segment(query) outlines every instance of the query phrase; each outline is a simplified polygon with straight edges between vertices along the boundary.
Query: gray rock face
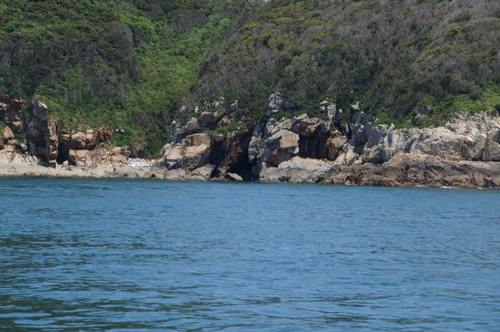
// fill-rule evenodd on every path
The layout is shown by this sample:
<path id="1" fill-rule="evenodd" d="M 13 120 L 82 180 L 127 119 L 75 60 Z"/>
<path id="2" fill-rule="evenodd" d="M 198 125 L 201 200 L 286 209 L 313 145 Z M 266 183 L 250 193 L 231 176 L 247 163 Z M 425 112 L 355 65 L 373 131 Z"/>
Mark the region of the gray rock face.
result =
<path id="1" fill-rule="evenodd" d="M 33 116 L 37 118 L 41 121 L 47 121 L 48 119 L 48 108 L 45 104 L 40 101 L 38 96 L 34 95 L 31 101 L 33 105 Z"/>
<path id="2" fill-rule="evenodd" d="M 452 161 L 429 155 L 419 154 L 398 153 L 389 162 L 379 165 L 369 163 L 339 168 L 327 179 L 322 183 L 331 184 L 349 184 L 383 186 L 409 186 L 422 185 L 432 187 L 440 187 L 445 186 L 467 188 L 500 188 L 500 163 L 469 161 Z"/>
<path id="3" fill-rule="evenodd" d="M 81 167 L 114 166 L 118 167 L 121 166 L 125 166 L 128 164 L 127 160 L 127 156 L 123 154 L 123 151 L 118 147 L 111 149 L 101 146 L 96 146 L 94 149 L 90 150 L 85 149 L 79 150 L 70 149 L 69 154 L 69 160 L 74 166 Z"/>
<path id="4" fill-rule="evenodd" d="M 499 142 L 500 134 L 500 119 L 487 117 L 482 113 L 473 117 L 462 119 L 452 119 L 445 127 L 418 129 L 405 129 L 395 130 L 384 125 L 373 127 L 368 123 L 356 132 L 356 137 L 350 140 L 362 148 L 363 162 L 379 163 L 386 162 L 398 153 L 426 154 L 439 157 L 448 160 L 455 160 L 500 161 L 500 148 Z"/>
<path id="5" fill-rule="evenodd" d="M 46 158 L 48 154 L 47 149 L 48 143 L 46 139 L 52 135 L 49 132 L 48 109 L 46 105 L 39 100 L 38 96 L 32 97 L 33 111 L 31 114 L 27 112 L 24 117 L 28 123 L 26 133 L 28 150 L 31 155 L 44 157 Z"/>
<path id="6" fill-rule="evenodd" d="M 201 131 L 201 128 L 199 124 L 198 119 L 193 117 L 193 118 L 190 119 L 182 129 L 180 133 L 181 135 L 186 136 L 191 134 L 196 133 Z"/>
<path id="7" fill-rule="evenodd" d="M 162 164 L 166 166 L 168 170 L 180 168 L 190 171 L 201 167 L 208 163 L 211 152 L 212 144 L 212 139 L 210 135 L 205 133 L 191 134 L 184 140 L 182 144 L 168 144 L 162 149 L 161 158 L 163 158 Z"/>
<path id="8" fill-rule="evenodd" d="M 260 175 L 260 181 L 265 182 L 276 182 L 299 183 L 317 183 L 325 180 L 336 166 L 333 162 L 322 161 L 316 159 L 302 158 L 297 156 L 289 160 L 281 163 L 278 167 L 266 168 Z"/>
<path id="9" fill-rule="evenodd" d="M 130 153 L 129 157 L 132 158 L 143 158 L 145 157 L 147 144 L 146 142 L 133 142 L 130 146 Z"/>
<path id="10" fill-rule="evenodd" d="M 290 119 L 283 119 L 277 122 L 271 119 L 264 124 L 256 127 L 250 141 L 249 150 L 249 160 L 251 165 L 253 165 L 253 172 L 256 178 L 261 177 L 261 173 L 266 171 L 298 156 L 305 158 L 324 158 L 333 160 L 337 157 L 342 146 L 347 140 L 338 139 L 339 133 L 335 129 L 332 123 L 335 116 L 333 112 L 329 120 L 325 120 L 318 118 L 310 118 L 305 114 L 300 115 Z M 336 107 L 332 106 L 332 110 Z"/>
<path id="11" fill-rule="evenodd" d="M 438 171 L 443 164 L 459 173 L 462 167 L 473 167 L 478 173 L 485 170 L 478 164 L 467 164 L 464 160 L 479 161 L 500 161 L 500 118 L 492 118 L 486 113 L 480 113 L 472 117 L 460 115 L 449 121 L 445 127 L 418 129 L 419 128 L 394 130 L 394 126 L 380 125 L 373 125 L 372 118 L 359 110 L 358 105 L 353 105 L 353 109 L 351 138 L 341 135 L 332 124 L 334 116 L 327 120 L 309 118 L 304 114 L 290 120 L 270 121 L 256 128 L 250 142 L 249 151 L 249 161 L 254 164 L 254 174 L 262 181 L 291 182 L 307 182 L 356 183 L 388 185 L 406 185 L 413 182 L 407 177 L 414 176 L 422 182 L 458 186 L 493 186 L 496 180 L 496 173 L 489 173 L 491 181 L 470 180 L 472 176 L 465 176 Z M 432 180 L 413 174 L 399 180 L 394 178 L 396 164 L 411 168 L 411 162 L 421 165 L 428 163 L 433 170 Z M 325 166 L 311 166 L 310 160 L 329 163 Z M 365 178 L 354 177 L 349 172 L 359 170 Z M 495 169 L 496 164 L 489 164 L 489 170 Z M 476 180 L 486 175 L 475 174 Z M 370 174 L 375 171 L 385 173 Z M 387 172 L 394 172 L 390 177 Z M 404 159 L 405 155 L 413 157 Z M 437 180 L 442 175 L 443 179 Z"/>
<path id="12" fill-rule="evenodd" d="M 207 164 L 206 164 L 201 167 L 194 170 L 193 170 L 189 176 L 185 175 L 184 179 L 191 180 L 205 181 L 209 180 L 212 176 L 216 167 L 215 165 Z"/>
<path id="13" fill-rule="evenodd" d="M 45 149 L 46 153 L 45 158 L 49 166 L 54 167 L 56 166 L 58 153 L 59 143 L 59 123 L 49 120 L 47 123 L 47 128 L 45 140 L 46 141 L 46 145 Z"/>
<path id="14" fill-rule="evenodd" d="M 169 141 L 169 142 L 174 144 L 177 143 L 177 136 L 178 138 L 179 130 L 176 121 L 174 120 L 171 124 L 169 130 L 170 130 Z"/>
<path id="15" fill-rule="evenodd" d="M 98 143 L 106 141 L 110 138 L 111 135 L 110 132 L 103 127 L 97 129 L 88 129 L 84 132 L 81 131 L 70 134 L 69 143 L 70 149 L 74 149 L 78 150 L 83 149 L 91 150 L 95 148 Z M 136 146 L 135 145 L 136 153 L 140 153 L 140 149 L 146 148 L 140 144 Z"/>
<path id="16" fill-rule="evenodd" d="M 202 112 L 198 119 L 199 126 L 200 126 L 202 130 L 207 130 L 211 129 L 218 120 L 216 112 Z"/>
<path id="17" fill-rule="evenodd" d="M 276 93 L 271 94 L 268 101 L 266 111 L 266 116 L 269 117 L 279 112 L 284 101 L 284 99 L 280 93 L 276 91 Z"/>

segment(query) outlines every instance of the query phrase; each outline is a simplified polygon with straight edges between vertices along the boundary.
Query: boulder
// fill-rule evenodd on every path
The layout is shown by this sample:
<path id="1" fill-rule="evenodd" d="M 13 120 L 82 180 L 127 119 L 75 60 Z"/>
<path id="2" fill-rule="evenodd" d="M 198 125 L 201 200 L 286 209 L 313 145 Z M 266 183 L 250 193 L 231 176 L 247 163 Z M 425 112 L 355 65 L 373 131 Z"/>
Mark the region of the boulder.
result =
<path id="1" fill-rule="evenodd" d="M 347 137 L 343 136 L 338 136 L 330 138 L 327 141 L 327 154 L 326 158 L 333 161 L 337 158 L 342 150 L 343 146 L 347 143 Z"/>
<path id="2" fill-rule="evenodd" d="M 189 146 L 209 145 L 211 144 L 211 138 L 209 134 L 205 133 L 200 133 L 196 134 L 193 134 L 186 137 L 184 145 Z"/>
<path id="3" fill-rule="evenodd" d="M 180 135 L 186 136 L 191 134 L 196 133 L 201 131 L 201 128 L 199 124 L 198 119 L 193 117 L 193 118 L 190 119 L 182 129 L 180 133 Z"/>
<path id="4" fill-rule="evenodd" d="M 177 144 L 173 145 L 169 143 L 163 147 L 160 156 L 162 160 L 160 163 L 170 170 L 172 169 L 183 168 L 189 171 L 191 171 L 204 165 L 210 161 L 210 156 L 212 143 L 212 139 L 210 135 L 205 133 L 200 133 L 198 134 L 193 134 L 186 137 L 182 144 Z"/>
<path id="5" fill-rule="evenodd" d="M 172 169 L 164 173 L 164 179 L 169 180 L 184 180 L 187 173 L 184 169 L 178 168 L 176 169 Z"/>
<path id="6" fill-rule="evenodd" d="M 205 181 L 209 180 L 212 176 L 216 167 L 217 166 L 215 166 L 211 164 L 205 164 L 203 166 L 193 170 L 189 175 L 189 177 L 184 177 L 187 179 L 192 180 Z"/>
<path id="7" fill-rule="evenodd" d="M 198 123 L 202 130 L 209 130 L 216 126 L 215 125 L 218 119 L 216 114 L 214 113 L 216 112 L 202 112 L 198 119 Z"/>
<path id="8" fill-rule="evenodd" d="M 97 133 L 92 129 L 87 129 L 86 132 L 77 132 L 71 135 L 70 144 L 70 149 L 84 149 L 91 150 L 96 147 L 97 143 Z"/>
<path id="9" fill-rule="evenodd" d="M 331 171 L 336 167 L 333 163 L 315 159 L 296 157 L 282 163 L 277 167 L 267 168 L 261 172 L 259 181 L 264 182 L 278 182 L 301 183 L 317 183 L 326 179 Z"/>
<path id="10" fill-rule="evenodd" d="M 318 137 L 323 136 L 329 134 L 330 130 L 330 123 L 321 119 L 317 118 L 309 118 L 306 116 L 302 115 L 292 119 L 292 123 L 291 130 L 292 131 L 302 136 L 307 137 L 314 137 L 312 136 Z"/>
<path id="11" fill-rule="evenodd" d="M 130 145 L 130 153 L 129 157 L 132 158 L 145 158 L 147 143 L 143 141 L 144 142 L 132 142 Z"/>
<path id="12" fill-rule="evenodd" d="M 235 182 L 242 182 L 243 180 L 243 178 L 239 175 L 235 173 L 226 173 L 224 177 L 227 180 Z"/>
<path id="13" fill-rule="evenodd" d="M 14 133 L 9 127 L 5 127 L 2 134 L 2 138 L 0 141 L 3 141 L 4 145 L 5 144 L 9 141 L 15 138 Z"/>
<path id="14" fill-rule="evenodd" d="M 121 148 L 116 148 L 110 149 L 106 147 L 102 146 L 98 146 L 91 150 L 83 150 L 69 149 L 69 160 L 71 164 L 80 167 L 103 167 L 107 166 L 112 167 L 123 167 L 128 165 L 127 156 L 123 154 Z"/>
<path id="15" fill-rule="evenodd" d="M 277 127 L 278 130 L 272 130 L 273 135 L 268 138 L 264 141 L 261 159 L 264 163 L 270 164 L 274 166 L 278 166 L 282 162 L 288 160 L 292 158 L 299 153 L 299 135 L 286 129 L 285 127 Z"/>
<path id="16" fill-rule="evenodd" d="M 235 112 L 238 108 L 238 101 L 233 102 L 235 103 L 230 104 L 229 108 L 229 112 Z"/>
<path id="17" fill-rule="evenodd" d="M 170 170 L 180 168 L 183 166 L 183 147 L 179 143 L 174 145 L 170 144 L 165 145 L 162 150 L 161 155 L 163 161 L 160 163 Z"/>
<path id="18" fill-rule="evenodd" d="M 189 146 L 184 149 L 183 160 L 183 167 L 190 171 L 195 169 L 201 167 L 207 163 L 208 163 L 210 155 L 210 145 L 206 144 L 202 144 L 195 146 Z"/>
<path id="19" fill-rule="evenodd" d="M 69 152 L 69 161 L 70 161 L 72 165 L 74 165 L 78 167 L 86 167 L 87 165 L 87 160 L 89 160 L 90 159 L 88 155 L 88 150 L 82 150 L 70 149 Z"/>
<path id="20" fill-rule="evenodd" d="M 299 153 L 299 136 L 297 133 L 291 132 L 287 132 L 282 135 L 280 141 L 279 139 L 279 144 L 278 149 L 290 152 L 290 153 L 297 154 Z"/>

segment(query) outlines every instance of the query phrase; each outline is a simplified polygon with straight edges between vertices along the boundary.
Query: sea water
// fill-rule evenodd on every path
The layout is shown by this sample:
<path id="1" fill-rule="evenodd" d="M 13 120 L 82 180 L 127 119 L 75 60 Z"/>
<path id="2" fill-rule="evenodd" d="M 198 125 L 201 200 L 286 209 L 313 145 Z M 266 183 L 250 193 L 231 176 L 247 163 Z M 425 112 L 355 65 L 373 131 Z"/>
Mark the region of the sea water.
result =
<path id="1" fill-rule="evenodd" d="M 92 180 L 25 178 L 0 178 L 0 331 L 397 331 L 500 331 L 500 191 L 411 188 L 391 188 L 241 183 L 168 182 L 159 180 Z"/>

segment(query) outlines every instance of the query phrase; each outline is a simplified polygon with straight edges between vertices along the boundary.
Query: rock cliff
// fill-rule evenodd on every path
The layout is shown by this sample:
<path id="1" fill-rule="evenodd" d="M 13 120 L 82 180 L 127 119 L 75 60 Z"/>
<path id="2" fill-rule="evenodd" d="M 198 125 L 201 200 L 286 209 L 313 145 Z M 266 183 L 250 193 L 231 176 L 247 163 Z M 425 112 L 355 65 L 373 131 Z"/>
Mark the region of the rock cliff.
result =
<path id="1" fill-rule="evenodd" d="M 360 110 L 359 104 L 351 106 L 348 123 L 340 123 L 341 110 L 337 110 L 336 105 L 325 101 L 320 105 L 321 117 L 309 117 L 305 114 L 277 120 L 275 116 L 283 112 L 285 101 L 279 94 L 272 94 L 269 99 L 265 118 L 257 124 L 246 122 L 241 118 L 233 116 L 223 125 L 233 127 L 236 120 L 237 128 L 225 134 L 215 133 L 205 130 L 220 127 L 223 118 L 237 111 L 221 109 L 212 113 L 203 112 L 198 118 L 191 118 L 179 131 L 175 122 L 177 142 L 168 143 L 164 148 L 161 156 L 162 164 L 175 175 L 181 170 L 184 178 L 190 178 L 190 174 L 199 174 L 201 169 L 206 169 L 203 178 L 232 179 L 234 172 L 243 179 L 265 182 L 311 183 L 400 186 L 424 185 L 429 186 L 478 187 L 495 188 L 500 185 L 500 134 L 500 119 L 487 112 L 481 112 L 472 116 L 458 112 L 451 117 L 444 127 L 430 128 L 394 129 L 393 125 L 376 124 L 376 119 Z"/>
<path id="2" fill-rule="evenodd" d="M 71 130 L 66 127 L 62 127 L 59 120 L 50 120 L 48 107 L 35 96 L 31 100 L 32 108 L 25 108 L 24 100 L 4 96 L 0 98 L 0 119 L 7 125 L 3 130 L 3 136 L 0 142 L 0 162 L 5 163 L 24 162 L 41 163 L 54 168 L 58 164 L 72 165 L 82 167 L 108 166 L 112 165 L 119 166 L 127 165 L 127 152 L 120 148 L 112 148 L 99 144 L 109 140 L 111 133 L 105 128 L 86 129 L 85 131 Z M 20 138 L 15 138 L 18 133 Z"/>
<path id="3" fill-rule="evenodd" d="M 471 188 L 500 188 L 500 118 L 492 116 L 490 112 L 481 112 L 471 116 L 458 112 L 452 115 L 444 127 L 430 128 L 394 129 L 393 125 L 377 124 L 377 119 L 362 111 L 359 104 L 352 105 L 348 115 L 326 100 L 319 105 L 318 117 L 297 114 L 297 107 L 284 99 L 278 92 L 269 97 L 265 115 L 258 123 L 247 117 L 235 101 L 226 107 L 223 99 L 204 106 L 202 112 L 181 125 L 174 120 L 170 126 L 170 141 L 162 148 L 155 172 L 164 179 L 249 181 L 398 186 L 445 186 Z M 36 97 L 32 99 L 32 110 L 25 110 L 23 101 L 5 97 L 0 100 L 0 115 L 5 125 L 0 134 L 0 163 L 43 163 L 48 166 L 67 165 L 90 169 L 102 166 L 125 167 L 130 150 L 104 144 L 112 134 L 107 128 L 91 128 L 84 130 L 72 130 L 49 118 L 47 106 Z M 132 149 L 134 154 L 140 154 L 140 144 Z"/>

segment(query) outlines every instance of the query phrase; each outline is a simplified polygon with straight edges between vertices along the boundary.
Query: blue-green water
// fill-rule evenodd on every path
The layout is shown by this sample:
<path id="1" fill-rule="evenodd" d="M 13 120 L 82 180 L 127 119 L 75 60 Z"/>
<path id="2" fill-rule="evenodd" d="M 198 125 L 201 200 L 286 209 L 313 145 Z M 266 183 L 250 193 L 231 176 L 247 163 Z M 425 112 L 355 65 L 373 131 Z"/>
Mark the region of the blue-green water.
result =
<path id="1" fill-rule="evenodd" d="M 37 178 L 0 178 L 0 331 L 411 331 L 500 331 L 500 191 L 403 188 L 345 187 L 339 186 L 212 183 L 180 183 L 159 181 L 45 179 Z"/>

